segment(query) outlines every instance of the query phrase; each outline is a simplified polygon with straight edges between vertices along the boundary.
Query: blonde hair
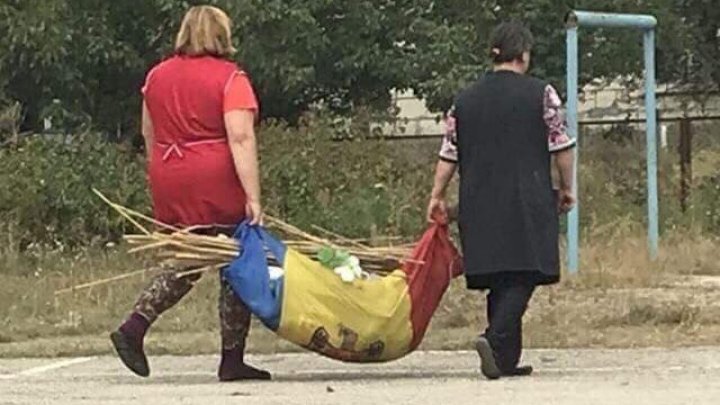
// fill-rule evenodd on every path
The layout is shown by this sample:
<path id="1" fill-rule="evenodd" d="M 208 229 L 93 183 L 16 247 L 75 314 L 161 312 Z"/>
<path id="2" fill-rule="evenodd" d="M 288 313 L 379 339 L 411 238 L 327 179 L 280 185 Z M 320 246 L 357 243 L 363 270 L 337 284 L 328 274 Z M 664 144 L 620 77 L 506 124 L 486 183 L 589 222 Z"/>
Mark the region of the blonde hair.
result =
<path id="1" fill-rule="evenodd" d="M 235 53 L 237 49 L 233 46 L 231 35 L 231 20 L 223 10 L 213 6 L 195 6 L 190 8 L 184 17 L 176 39 L 175 52 L 180 55 L 197 56 L 209 55 L 223 57 L 228 57 Z"/>

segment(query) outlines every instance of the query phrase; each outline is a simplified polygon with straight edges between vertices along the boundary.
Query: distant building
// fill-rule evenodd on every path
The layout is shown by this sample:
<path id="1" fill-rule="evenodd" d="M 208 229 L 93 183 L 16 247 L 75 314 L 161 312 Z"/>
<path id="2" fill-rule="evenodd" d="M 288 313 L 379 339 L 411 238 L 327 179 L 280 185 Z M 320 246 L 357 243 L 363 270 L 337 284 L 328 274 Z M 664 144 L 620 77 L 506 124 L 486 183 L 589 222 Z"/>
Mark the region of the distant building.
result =
<path id="1" fill-rule="evenodd" d="M 598 81 L 586 86 L 580 96 L 579 114 L 582 121 L 597 123 L 606 121 L 613 122 L 630 119 L 641 120 L 645 117 L 643 86 L 629 86 L 618 80 L 609 84 L 603 84 Z M 415 137 L 440 135 L 444 132 L 443 113 L 430 111 L 423 100 L 418 98 L 411 90 L 393 93 L 393 105 L 398 117 L 392 122 L 374 126 L 375 131 L 380 131 L 386 136 L 404 136 Z M 659 85 L 657 91 L 658 108 L 661 118 L 696 117 L 720 116 L 720 92 L 710 92 L 705 95 L 683 89 L 677 86 Z"/>

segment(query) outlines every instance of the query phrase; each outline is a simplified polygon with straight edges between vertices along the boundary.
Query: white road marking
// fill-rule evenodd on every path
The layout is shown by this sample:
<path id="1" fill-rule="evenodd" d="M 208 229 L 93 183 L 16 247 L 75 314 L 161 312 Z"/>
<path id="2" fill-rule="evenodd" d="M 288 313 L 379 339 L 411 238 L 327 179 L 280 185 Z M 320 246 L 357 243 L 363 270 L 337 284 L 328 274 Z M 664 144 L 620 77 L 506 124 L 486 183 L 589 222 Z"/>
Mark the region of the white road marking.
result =
<path id="1" fill-rule="evenodd" d="M 0 375 L 0 380 L 11 380 L 20 377 L 24 377 L 38 375 L 46 372 L 68 367 L 79 364 L 85 363 L 94 360 L 96 357 L 82 357 L 80 358 L 69 359 L 49 364 L 28 369 L 19 372 L 15 374 L 10 374 Z"/>

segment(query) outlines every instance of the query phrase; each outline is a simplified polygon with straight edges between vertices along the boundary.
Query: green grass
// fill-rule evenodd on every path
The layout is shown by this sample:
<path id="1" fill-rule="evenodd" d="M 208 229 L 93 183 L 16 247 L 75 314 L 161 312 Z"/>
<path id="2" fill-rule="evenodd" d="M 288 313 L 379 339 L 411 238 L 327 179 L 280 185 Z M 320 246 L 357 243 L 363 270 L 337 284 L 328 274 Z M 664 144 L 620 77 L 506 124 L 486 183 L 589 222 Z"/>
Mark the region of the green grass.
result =
<path id="1" fill-rule="evenodd" d="M 538 289 L 526 318 L 526 344 L 530 347 L 628 347 L 720 344 L 720 288 L 702 287 L 687 276 L 714 274 L 720 278 L 715 263 L 720 262 L 719 240 L 700 235 L 683 234 L 665 237 L 659 261 L 651 262 L 647 259 L 641 234 L 629 227 L 628 233 L 614 236 L 606 240 L 597 236 L 582 248 L 582 273 L 577 277 L 566 276 L 560 285 Z M 137 277 L 84 291 L 56 296 L 55 291 L 72 285 L 142 268 L 147 265 L 143 260 L 125 255 L 122 247 L 102 251 L 92 250 L 74 254 L 58 252 L 38 253 L 30 261 L 4 254 L 0 274 L 0 357 L 35 356 L 57 356 L 111 353 L 106 335 L 124 319 L 147 278 Z M 157 354 L 214 353 L 219 347 L 216 305 L 217 275 L 207 274 L 179 305 L 166 313 L 153 327 L 147 343 L 149 353 Z M 470 348 L 474 339 L 484 326 L 484 299 L 481 293 L 465 291 L 460 278 L 452 286 L 437 312 L 422 348 L 445 350 Z M 258 324 L 252 330 L 249 351 L 265 353 L 298 349 L 278 338 Z"/>

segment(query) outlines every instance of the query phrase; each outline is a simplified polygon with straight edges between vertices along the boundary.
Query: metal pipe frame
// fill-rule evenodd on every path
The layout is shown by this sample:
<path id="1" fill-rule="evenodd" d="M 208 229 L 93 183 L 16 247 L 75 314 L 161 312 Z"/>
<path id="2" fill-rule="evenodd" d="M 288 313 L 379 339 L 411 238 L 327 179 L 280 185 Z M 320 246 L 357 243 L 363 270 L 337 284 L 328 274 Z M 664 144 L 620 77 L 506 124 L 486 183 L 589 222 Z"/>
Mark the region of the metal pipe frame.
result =
<path id="1" fill-rule="evenodd" d="M 578 84 L 579 68 L 578 45 L 578 31 L 580 27 L 632 28 L 642 30 L 644 37 L 645 92 L 646 126 L 648 233 L 648 248 L 650 256 L 653 260 L 657 258 L 659 239 L 657 172 L 657 126 L 656 103 L 655 52 L 655 28 L 657 24 L 656 17 L 649 15 L 604 13 L 579 11 L 572 11 L 566 16 L 567 68 L 567 107 L 568 135 L 578 140 L 575 156 L 575 166 L 573 174 L 573 182 L 578 200 L 578 168 L 580 147 L 579 138 L 578 107 Z M 579 271 L 579 203 L 568 215 L 568 236 L 567 264 L 569 273 L 574 274 Z"/>

